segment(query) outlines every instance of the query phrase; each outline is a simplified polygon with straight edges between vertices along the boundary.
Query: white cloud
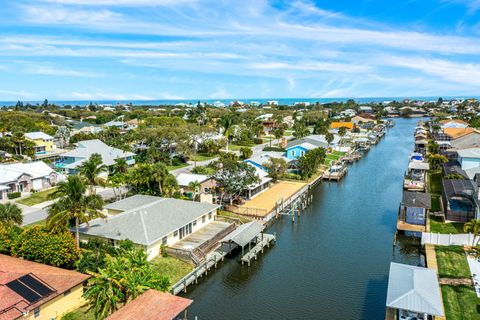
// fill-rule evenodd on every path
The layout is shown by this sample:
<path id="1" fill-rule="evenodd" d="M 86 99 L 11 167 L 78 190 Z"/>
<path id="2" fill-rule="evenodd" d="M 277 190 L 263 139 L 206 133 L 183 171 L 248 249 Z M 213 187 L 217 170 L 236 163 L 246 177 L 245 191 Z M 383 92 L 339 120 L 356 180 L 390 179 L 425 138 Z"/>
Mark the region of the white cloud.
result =
<path id="1" fill-rule="evenodd" d="M 6 100 L 13 99 L 17 100 L 15 99 L 23 98 L 23 99 L 36 97 L 36 94 L 22 90 L 18 91 L 12 90 L 0 90 L 0 96 L 2 100 L 4 99 Z"/>
<path id="2" fill-rule="evenodd" d="M 86 26 L 93 25 L 105 25 L 111 23 L 119 22 L 122 16 L 119 14 L 112 11 L 103 9 L 101 10 L 84 10 L 76 9 L 74 10 L 61 7 L 49 6 L 46 7 L 42 6 L 24 6 L 24 17 L 29 23 L 46 24 L 82 24 Z"/>
<path id="3" fill-rule="evenodd" d="M 176 6 L 187 3 L 192 3 L 197 1 L 193 0 L 41 0 L 44 2 L 71 5 L 78 5 L 101 6 L 171 6 L 175 5 Z"/>
<path id="4" fill-rule="evenodd" d="M 125 94 L 97 91 L 99 92 L 73 92 L 67 95 L 67 99 L 90 100 L 153 100 L 153 98 L 149 96 L 137 94 Z"/>
<path id="5" fill-rule="evenodd" d="M 91 78 L 100 77 L 104 75 L 96 72 L 91 72 L 66 68 L 59 66 L 43 64 L 27 64 L 25 67 L 25 71 L 26 73 L 42 75 L 57 76 L 80 77 L 87 77 Z"/>

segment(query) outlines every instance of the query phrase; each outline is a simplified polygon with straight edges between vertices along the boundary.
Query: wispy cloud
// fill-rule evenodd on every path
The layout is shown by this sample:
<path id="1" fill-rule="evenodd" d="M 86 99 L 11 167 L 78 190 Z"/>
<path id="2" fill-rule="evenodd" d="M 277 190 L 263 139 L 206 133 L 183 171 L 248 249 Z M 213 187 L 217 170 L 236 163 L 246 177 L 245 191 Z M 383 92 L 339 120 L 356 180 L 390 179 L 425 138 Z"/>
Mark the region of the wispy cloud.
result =
<path id="1" fill-rule="evenodd" d="M 129 93 L 125 94 L 120 93 L 104 92 L 99 91 L 95 92 L 73 92 L 69 94 L 66 94 L 67 98 L 78 100 L 151 100 L 155 98 L 145 95 Z"/>

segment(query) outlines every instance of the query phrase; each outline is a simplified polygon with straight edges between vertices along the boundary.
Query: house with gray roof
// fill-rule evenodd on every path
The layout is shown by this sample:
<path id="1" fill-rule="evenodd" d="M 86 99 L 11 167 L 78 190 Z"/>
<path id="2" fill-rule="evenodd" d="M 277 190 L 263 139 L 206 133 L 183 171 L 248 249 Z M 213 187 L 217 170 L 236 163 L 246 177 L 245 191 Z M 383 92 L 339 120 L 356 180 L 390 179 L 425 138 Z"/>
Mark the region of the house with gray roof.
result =
<path id="1" fill-rule="evenodd" d="M 427 192 L 404 191 L 402 201 L 400 206 L 399 219 L 399 224 L 397 224 L 397 227 L 403 224 L 413 225 L 418 226 L 425 227 L 426 223 L 426 219 L 428 215 L 428 212 L 431 208 L 431 195 Z M 425 231 L 423 227 L 421 231 Z M 413 230 L 416 228 L 412 228 L 412 232 Z M 409 230 L 404 228 L 402 229 Z"/>
<path id="2" fill-rule="evenodd" d="M 468 179 L 442 179 L 442 200 L 446 218 L 447 220 L 463 222 L 467 222 L 473 219 L 477 219 L 479 215 L 478 212 L 478 191 L 473 182 Z"/>
<path id="3" fill-rule="evenodd" d="M 395 313 L 395 319 L 431 319 L 444 316 L 444 311 L 440 288 L 436 272 L 432 269 L 391 262 L 390 267 L 386 307 Z"/>
<path id="4" fill-rule="evenodd" d="M 100 154 L 102 158 L 103 164 L 109 167 L 114 165 L 117 159 L 125 159 L 128 165 L 133 165 L 135 162 L 134 153 L 109 146 L 100 140 L 96 139 L 90 140 L 79 141 L 76 148 L 66 152 L 61 155 L 61 158 L 56 161 L 55 166 L 60 169 L 63 169 L 70 174 L 74 174 L 77 172 L 77 168 L 85 162 L 92 154 Z"/>
<path id="5" fill-rule="evenodd" d="M 331 145 L 336 145 L 340 141 L 340 137 L 338 135 L 334 135 L 334 140 L 329 144 L 326 139 L 325 135 L 310 135 L 305 137 L 298 139 L 293 140 L 288 142 L 286 149 L 285 147 L 286 152 L 285 154 L 286 158 L 291 159 L 296 159 L 304 155 L 309 151 L 318 148 L 327 148 Z"/>
<path id="6" fill-rule="evenodd" d="M 170 198 L 166 198 L 143 195 L 136 195 L 105 206 L 111 216 L 106 219 L 96 219 L 80 226 L 80 240 L 85 241 L 92 239 L 104 239 L 114 243 L 118 241 L 128 239 L 146 251 L 149 260 L 159 255 L 162 246 L 172 246 L 191 234 L 196 232 L 214 221 L 219 206 L 207 203 L 189 201 Z"/>

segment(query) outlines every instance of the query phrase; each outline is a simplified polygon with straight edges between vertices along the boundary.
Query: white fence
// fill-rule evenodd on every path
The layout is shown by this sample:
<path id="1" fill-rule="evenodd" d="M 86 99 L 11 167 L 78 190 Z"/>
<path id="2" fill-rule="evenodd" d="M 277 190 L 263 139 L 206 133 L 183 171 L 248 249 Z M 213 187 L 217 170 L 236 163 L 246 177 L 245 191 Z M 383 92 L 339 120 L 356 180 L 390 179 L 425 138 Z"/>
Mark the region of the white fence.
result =
<path id="1" fill-rule="evenodd" d="M 451 234 L 429 233 L 422 233 L 422 237 L 421 242 L 422 245 L 426 244 L 443 245 L 447 246 L 452 245 L 474 245 L 474 240 L 477 244 L 480 239 L 480 237 L 475 238 L 473 234 L 469 233 L 470 234 Z"/>

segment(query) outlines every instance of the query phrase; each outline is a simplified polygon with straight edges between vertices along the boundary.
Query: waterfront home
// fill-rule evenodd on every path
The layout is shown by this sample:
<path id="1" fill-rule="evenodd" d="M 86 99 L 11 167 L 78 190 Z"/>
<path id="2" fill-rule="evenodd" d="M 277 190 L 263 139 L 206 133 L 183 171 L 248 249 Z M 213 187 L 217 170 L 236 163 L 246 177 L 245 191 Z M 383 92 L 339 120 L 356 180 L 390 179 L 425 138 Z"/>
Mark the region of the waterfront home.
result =
<path id="1" fill-rule="evenodd" d="M 478 217 L 478 197 L 476 189 L 471 180 L 467 179 L 462 180 L 452 179 L 442 179 L 442 184 L 443 188 L 442 195 L 442 200 L 444 208 L 446 220 L 462 222 L 467 222 Z"/>
<path id="2" fill-rule="evenodd" d="M 451 140 L 455 140 L 464 136 L 471 134 L 475 132 L 478 134 L 480 132 L 472 128 L 469 127 L 465 128 L 449 128 L 443 129 L 444 134 L 445 134 L 450 137 Z"/>
<path id="3" fill-rule="evenodd" d="M 93 154 L 100 154 L 102 158 L 103 164 L 109 167 L 113 166 L 116 163 L 115 160 L 120 159 L 125 159 L 128 165 L 133 165 L 135 162 L 134 153 L 128 151 L 124 151 L 107 145 L 99 139 L 95 139 L 93 140 L 89 140 L 79 141 L 76 148 L 66 152 L 61 155 L 61 159 L 57 160 L 55 164 L 56 167 L 63 169 L 70 174 L 75 174 L 78 170 L 77 168 Z"/>
<path id="4" fill-rule="evenodd" d="M 480 132 L 476 130 L 474 130 L 467 134 L 461 136 L 457 138 L 451 140 L 451 149 L 456 150 L 458 150 L 470 148 L 479 148 L 480 146 Z"/>
<path id="5" fill-rule="evenodd" d="M 330 125 L 330 129 L 339 129 L 343 127 L 347 129 L 348 130 L 352 130 L 354 127 L 354 123 L 352 122 L 332 122 Z"/>
<path id="6" fill-rule="evenodd" d="M 268 175 L 268 172 L 250 163 L 247 164 L 251 165 L 255 170 L 255 175 L 259 178 L 259 182 L 255 184 L 253 184 L 245 188 L 242 192 L 242 197 L 246 200 L 247 200 L 251 199 L 269 188 L 272 180 Z"/>
<path id="7" fill-rule="evenodd" d="M 329 144 L 327 140 L 325 139 L 325 135 L 310 135 L 303 138 L 298 139 L 289 141 L 285 149 L 285 157 L 289 159 L 296 159 L 300 157 L 305 155 L 309 151 L 318 148 L 327 148 L 330 146 L 334 146 L 338 144 L 340 140 L 340 137 L 336 135 L 334 136 L 334 140 Z"/>
<path id="8" fill-rule="evenodd" d="M 369 106 L 361 106 L 360 105 L 359 110 L 360 113 L 373 114 L 374 112 L 373 108 Z"/>
<path id="9" fill-rule="evenodd" d="M 429 193 L 418 192 L 410 191 L 404 191 L 402 201 L 400 207 L 398 226 L 398 230 L 411 231 L 419 231 L 421 230 L 413 226 L 425 226 L 428 213 L 431 208 L 431 198 Z M 410 229 L 408 225 L 413 225 Z M 423 228 L 421 231 L 425 231 Z"/>
<path id="10" fill-rule="evenodd" d="M 442 164 L 442 172 L 443 176 L 454 175 L 461 176 L 465 179 L 469 179 L 468 175 L 461 167 L 461 165 L 456 158 L 457 154 L 455 152 L 455 156 L 456 155 L 454 159 L 450 159 L 447 163 Z"/>
<path id="11" fill-rule="evenodd" d="M 392 319 L 434 319 L 434 317 L 444 317 L 443 305 L 440 288 L 436 272 L 432 269 L 391 262 L 390 267 L 386 305 L 387 309 L 387 314 L 393 315 Z"/>
<path id="12" fill-rule="evenodd" d="M 84 305 L 86 301 L 83 297 L 83 284 L 90 276 L 75 271 L 63 269 L 1 254 L 0 255 L 0 319 L 4 320 L 23 319 L 60 319 L 64 314 L 72 311 Z"/>
<path id="13" fill-rule="evenodd" d="M 0 200 L 4 199 L 5 193 L 14 192 L 27 192 L 44 190 L 53 186 L 57 181 L 58 175 L 54 170 L 42 161 L 37 161 L 29 163 L 0 164 L 0 191 Z"/>
<path id="14" fill-rule="evenodd" d="M 174 245 L 183 239 L 214 222 L 219 206 L 206 203 L 183 200 L 142 195 L 136 195 L 105 206 L 111 216 L 106 219 L 96 219 L 80 226 L 80 240 L 85 241 L 92 239 L 104 239 L 114 244 L 118 241 L 128 239 L 147 253 L 149 261 L 161 254 L 161 247 Z"/>
<path id="15" fill-rule="evenodd" d="M 409 162 L 408 168 L 404 180 L 404 189 L 412 191 L 425 191 L 425 183 L 426 173 L 429 169 L 429 165 L 427 162 L 419 161 L 414 161 Z"/>
<path id="16" fill-rule="evenodd" d="M 34 151 L 35 149 L 35 155 L 39 155 L 54 151 L 57 148 L 54 144 L 54 138 L 51 136 L 45 133 L 38 131 L 36 132 L 31 132 L 25 133 L 25 138 L 35 144 Z"/>
<path id="17" fill-rule="evenodd" d="M 212 192 L 216 187 L 216 182 L 214 178 L 206 175 L 187 173 L 180 173 L 176 178 L 179 186 L 182 193 L 189 192 L 194 192 L 197 194 L 208 194 Z M 197 190 L 193 190 L 191 186 L 192 183 L 199 183 Z"/>
<path id="18" fill-rule="evenodd" d="M 151 289 L 149 289 L 139 296 L 122 307 L 105 319 L 108 320 L 174 320 L 187 319 L 187 308 L 192 304 L 193 300 L 180 297 L 167 293 Z"/>
<path id="19" fill-rule="evenodd" d="M 244 161 L 253 165 L 258 168 L 263 169 L 261 170 L 267 171 L 267 170 L 264 165 L 269 162 L 271 158 L 279 159 L 283 159 L 288 163 L 290 163 L 294 161 L 294 159 L 286 157 L 284 152 L 268 151 L 263 151 L 256 155 L 255 155 L 248 159 L 244 160 Z"/>
<path id="20" fill-rule="evenodd" d="M 393 107 L 385 107 L 384 110 L 387 114 L 388 117 L 398 117 L 400 114 L 400 112 L 396 109 Z"/>
<path id="21" fill-rule="evenodd" d="M 363 113 L 360 114 L 351 118 L 351 122 L 355 125 L 359 125 L 359 124 L 372 122 L 374 123 L 376 122 L 376 118 L 373 116 L 369 114 Z"/>

